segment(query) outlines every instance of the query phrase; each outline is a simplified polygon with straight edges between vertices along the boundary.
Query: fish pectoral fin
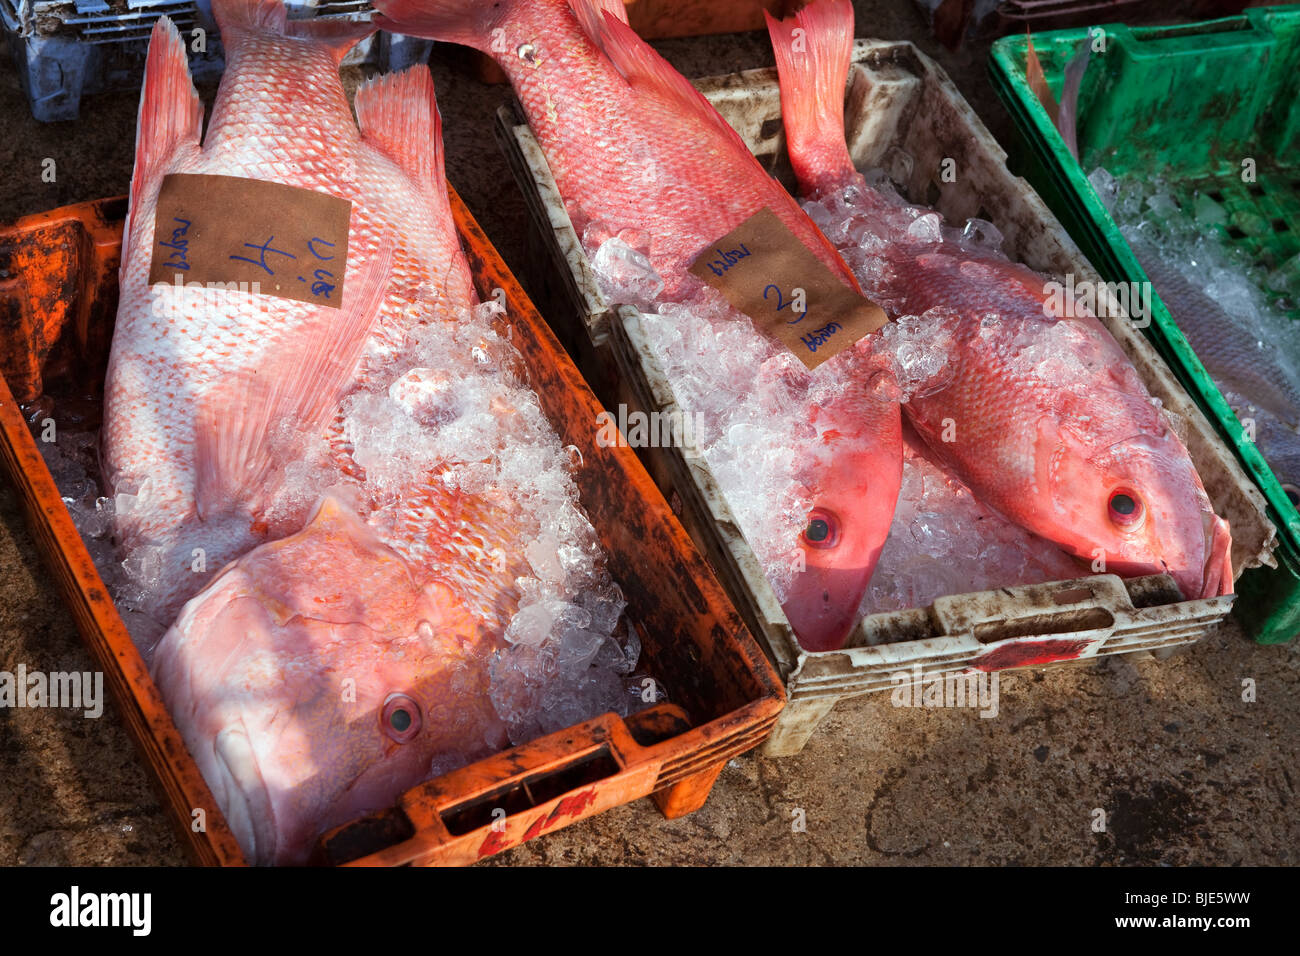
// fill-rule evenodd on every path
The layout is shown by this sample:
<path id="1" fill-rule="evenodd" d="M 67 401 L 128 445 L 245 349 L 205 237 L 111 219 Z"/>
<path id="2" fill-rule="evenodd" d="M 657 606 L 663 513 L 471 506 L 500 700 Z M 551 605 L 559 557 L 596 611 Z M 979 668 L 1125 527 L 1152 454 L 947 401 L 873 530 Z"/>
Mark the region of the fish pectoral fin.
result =
<path id="1" fill-rule="evenodd" d="M 345 278 L 342 308 L 319 306 L 283 354 L 274 357 L 269 367 L 252 367 L 235 375 L 203 402 L 197 415 L 195 507 L 201 520 L 237 506 L 251 515 L 260 513 L 267 505 L 265 484 L 283 444 L 273 440 L 287 428 L 293 437 L 322 434 L 350 383 L 384 299 L 396 244 L 386 231 L 380 235 L 378 247 L 354 277 Z"/>
<path id="2" fill-rule="evenodd" d="M 448 202 L 440 115 L 436 103 L 433 79 L 428 67 L 421 64 L 402 72 L 378 76 L 364 83 L 357 89 L 354 102 L 357 119 L 364 139 L 386 154 L 414 180 L 436 210 L 444 210 Z"/>
<path id="3" fill-rule="evenodd" d="M 1202 597 L 1215 597 L 1233 593 L 1234 577 L 1231 556 L 1232 540 L 1228 522 L 1217 515 L 1206 515 L 1208 545 Z"/>
<path id="4" fill-rule="evenodd" d="M 145 70 L 138 122 L 134 170 L 130 190 L 129 207 L 134 213 L 145 196 L 158 188 L 178 147 L 189 145 L 197 151 L 200 143 L 203 108 L 190 74 L 185 43 L 176 27 L 168 17 L 162 16 L 153 25 Z M 125 228 L 122 261 L 129 261 L 132 223 L 128 221 Z"/>
<path id="5" fill-rule="evenodd" d="M 694 86 L 624 21 L 604 11 L 592 11 L 588 17 L 592 39 L 633 88 L 653 92 L 673 102 L 676 107 L 698 123 L 712 128 L 733 144 L 738 143 L 746 156 L 753 156 L 734 130 Z"/>

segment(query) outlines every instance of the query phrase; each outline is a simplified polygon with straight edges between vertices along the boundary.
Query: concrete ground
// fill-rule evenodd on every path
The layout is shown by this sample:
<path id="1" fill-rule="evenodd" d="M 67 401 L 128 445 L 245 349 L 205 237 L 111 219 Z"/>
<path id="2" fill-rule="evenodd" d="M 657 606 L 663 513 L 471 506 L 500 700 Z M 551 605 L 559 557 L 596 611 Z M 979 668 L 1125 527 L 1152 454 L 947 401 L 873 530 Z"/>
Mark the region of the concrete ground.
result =
<path id="1" fill-rule="evenodd" d="M 681 820 L 665 821 L 648 800 L 621 807 L 491 859 L 486 865 L 571 864 L 1283 864 L 1300 862 L 1300 818 L 1295 769 L 1300 752 L 1300 645 L 1257 647 L 1230 622 L 1199 644 L 1162 663 L 1111 659 L 1091 666 L 1003 675 L 999 715 L 983 720 L 974 711 L 895 708 L 886 694 L 850 701 L 832 712 L 801 755 L 778 760 L 747 755 L 728 764 L 703 810 Z M 67 710 L 0 709 L 0 864 L 179 864 L 185 861 L 111 701 L 101 719 L 89 721 Z M 0 60 L 0 223 L 57 205 L 126 192 L 133 158 L 137 93 L 109 94 L 86 100 L 80 122 L 45 126 L 32 121 L 11 63 Z M 434 53 L 434 69 L 443 115 L 450 177 L 515 272 L 523 272 L 525 209 L 489 131 L 493 113 L 508 91 L 472 80 Z M 0 670 L 90 670 L 92 665 L 20 515 L 14 490 L 0 481 Z M 1005 142 L 1011 125 L 985 78 L 987 43 L 974 43 L 953 54 L 935 44 L 908 0 L 858 2 L 858 35 L 911 40 L 941 63 L 996 136 Z M 772 64 L 764 33 L 664 42 L 658 46 L 686 75 L 705 75 Z M 40 178 L 46 157 L 57 161 L 55 183 Z M 1106 832 L 1093 832 L 1098 808 L 1107 814 Z M 1246 680 L 1253 682 L 1254 701 L 1242 700 Z"/>

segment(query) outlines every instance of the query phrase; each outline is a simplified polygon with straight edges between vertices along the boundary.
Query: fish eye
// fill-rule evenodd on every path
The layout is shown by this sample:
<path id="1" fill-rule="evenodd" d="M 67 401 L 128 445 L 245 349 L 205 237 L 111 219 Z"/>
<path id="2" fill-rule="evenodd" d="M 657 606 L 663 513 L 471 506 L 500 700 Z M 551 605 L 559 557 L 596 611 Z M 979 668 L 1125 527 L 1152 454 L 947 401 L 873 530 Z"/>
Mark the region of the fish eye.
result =
<path id="1" fill-rule="evenodd" d="M 394 693 L 387 697 L 381 712 L 381 727 L 390 738 L 399 743 L 407 742 L 416 736 L 421 729 L 422 721 L 419 705 L 406 694 Z"/>
<path id="2" fill-rule="evenodd" d="M 808 523 L 803 533 L 803 540 L 811 546 L 819 548 L 832 548 L 838 543 L 839 535 L 839 523 L 837 517 L 822 509 L 815 509 L 810 513 Z"/>
<path id="3" fill-rule="evenodd" d="M 1111 521 L 1117 526 L 1126 530 L 1134 528 L 1143 520 L 1145 512 L 1141 499 L 1133 492 L 1127 489 L 1117 489 L 1111 493 L 1108 503 L 1108 514 Z"/>
<path id="4" fill-rule="evenodd" d="M 1292 484 L 1282 484 L 1282 488 L 1288 499 L 1293 505 L 1300 506 L 1300 488 Z"/>

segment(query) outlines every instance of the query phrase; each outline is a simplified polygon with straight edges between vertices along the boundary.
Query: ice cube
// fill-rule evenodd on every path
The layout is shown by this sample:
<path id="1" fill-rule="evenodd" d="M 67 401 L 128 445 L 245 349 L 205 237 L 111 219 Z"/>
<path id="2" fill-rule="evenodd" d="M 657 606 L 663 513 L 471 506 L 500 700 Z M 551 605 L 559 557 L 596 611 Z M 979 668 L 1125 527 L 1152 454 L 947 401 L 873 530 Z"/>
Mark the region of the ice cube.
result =
<path id="1" fill-rule="evenodd" d="M 547 639 L 554 621 L 553 616 L 546 605 L 539 603 L 520 609 L 513 617 L 505 633 L 505 638 L 513 644 L 539 645 Z"/>
<path id="2" fill-rule="evenodd" d="M 1115 177 L 1102 167 L 1096 167 L 1088 176 L 1088 180 L 1101 200 L 1108 210 L 1112 208 L 1116 200 L 1118 187 Z"/>
<path id="3" fill-rule="evenodd" d="M 931 212 L 920 216 L 912 222 L 906 231 L 907 238 L 912 241 L 924 243 L 939 242 L 942 238 L 942 218 L 936 213 Z"/>
<path id="4" fill-rule="evenodd" d="M 1223 207 L 1207 194 L 1201 193 L 1196 196 L 1194 207 L 1194 215 L 1197 221 L 1205 225 L 1223 224 L 1227 222 L 1227 214 Z"/>
<path id="5" fill-rule="evenodd" d="M 994 224 L 985 220 L 977 219 L 970 219 L 964 228 L 962 234 L 962 240 L 967 248 L 986 250 L 997 253 L 1001 252 L 1004 237 Z"/>
<path id="6" fill-rule="evenodd" d="M 591 261 L 602 295 L 612 304 L 627 304 L 643 307 L 651 306 L 664 289 L 664 282 L 654 269 L 647 255 L 629 246 L 620 238 L 612 237 L 601 243 Z"/>

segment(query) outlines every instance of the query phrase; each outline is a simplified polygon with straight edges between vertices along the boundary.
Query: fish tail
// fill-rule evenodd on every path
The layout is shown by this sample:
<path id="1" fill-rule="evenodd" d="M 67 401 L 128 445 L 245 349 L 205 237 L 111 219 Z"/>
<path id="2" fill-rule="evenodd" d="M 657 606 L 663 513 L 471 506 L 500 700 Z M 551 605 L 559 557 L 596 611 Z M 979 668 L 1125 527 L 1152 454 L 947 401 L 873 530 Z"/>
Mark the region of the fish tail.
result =
<path id="1" fill-rule="evenodd" d="M 374 23 L 340 18 L 289 20 L 283 0 L 212 0 L 212 10 L 224 42 L 228 47 L 238 42 L 238 34 L 269 34 L 315 40 L 330 49 L 339 62 L 357 42 L 376 32 L 378 28 Z"/>
<path id="2" fill-rule="evenodd" d="M 855 172 L 845 141 L 844 110 L 845 88 L 852 50 L 854 18 L 851 0 L 817 0 L 788 20 L 778 20 L 764 12 L 778 68 L 783 118 L 791 162 L 802 192 L 810 194 L 852 178 Z"/>
<path id="3" fill-rule="evenodd" d="M 486 53 L 502 52 L 493 48 L 493 30 L 510 18 L 517 4 L 517 0 L 506 0 L 498 4 L 490 4 L 477 0 L 376 0 L 374 5 L 379 14 L 375 19 L 376 25 L 392 32 L 435 39 L 471 47 Z"/>

